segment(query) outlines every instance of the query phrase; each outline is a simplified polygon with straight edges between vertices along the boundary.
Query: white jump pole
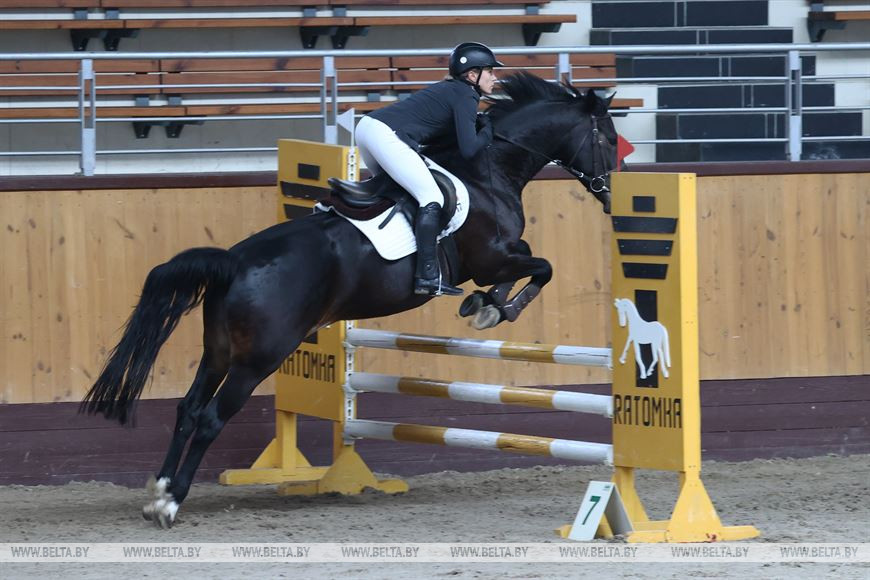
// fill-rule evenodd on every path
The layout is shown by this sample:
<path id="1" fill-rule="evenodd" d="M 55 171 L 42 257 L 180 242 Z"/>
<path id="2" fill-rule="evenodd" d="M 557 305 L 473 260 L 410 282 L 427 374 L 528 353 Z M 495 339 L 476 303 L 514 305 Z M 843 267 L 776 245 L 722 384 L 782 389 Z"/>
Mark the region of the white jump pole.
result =
<path id="1" fill-rule="evenodd" d="M 362 438 L 436 444 L 457 447 L 480 449 L 498 450 L 523 454 L 549 456 L 573 461 L 597 463 L 612 465 L 613 459 L 613 445 L 605 444 L 523 435 L 465 429 L 353 419 L 346 422 L 344 428 L 345 435 L 355 438 Z"/>
<path id="2" fill-rule="evenodd" d="M 550 409 L 601 415 L 612 418 L 613 406 L 612 396 L 525 387 L 517 387 L 457 381 L 453 382 L 371 373 L 355 372 L 350 377 L 348 385 L 357 391 L 439 397 L 462 401 L 489 404 L 503 404 Z"/>
<path id="3" fill-rule="evenodd" d="M 346 340 L 348 346 L 374 348 L 497 359 L 533 362 L 545 362 L 563 364 L 612 368 L 611 349 L 607 348 L 538 344 L 491 340 L 481 340 L 420 335 L 368 329 L 353 328 L 348 330 Z"/>

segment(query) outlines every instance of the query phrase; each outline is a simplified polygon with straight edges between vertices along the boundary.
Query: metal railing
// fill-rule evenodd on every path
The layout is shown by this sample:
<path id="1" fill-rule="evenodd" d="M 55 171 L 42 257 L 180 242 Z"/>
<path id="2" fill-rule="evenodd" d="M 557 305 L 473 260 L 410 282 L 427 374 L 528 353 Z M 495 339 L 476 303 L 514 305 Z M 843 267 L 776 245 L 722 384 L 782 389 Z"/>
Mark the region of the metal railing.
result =
<path id="1" fill-rule="evenodd" d="M 97 124 L 115 122 L 156 122 L 195 123 L 209 120 L 238 121 L 292 119 L 321 119 L 323 139 L 328 142 L 336 141 L 340 87 L 355 87 L 364 92 L 367 87 L 390 85 L 393 99 L 402 87 L 427 84 L 421 81 L 341 82 L 335 64 L 336 57 L 446 56 L 448 49 L 423 49 L 419 50 L 345 50 L 263 51 L 106 53 L 9 53 L 0 55 L 0 61 L 79 60 L 78 82 L 76 86 L 54 87 L 3 86 L 0 92 L 21 91 L 55 92 L 77 90 L 78 118 L 62 119 L 38 116 L 39 107 L 33 107 L 34 117 L 0 119 L 0 123 L 76 123 L 80 129 L 79 150 L 0 151 L 0 157 L 63 156 L 78 155 L 81 173 L 93 176 L 98 155 L 123 155 L 153 153 L 230 153 L 275 151 L 276 147 L 259 147 L 99 149 L 96 134 Z M 787 159 L 800 160 L 804 142 L 823 140 L 842 141 L 870 139 L 867 134 L 815 137 L 803 135 L 804 113 L 824 111 L 862 111 L 870 109 L 870 43 L 821 44 L 713 45 L 556 47 L 506 47 L 495 49 L 496 53 L 515 55 L 559 55 L 552 69 L 552 79 L 587 83 L 618 84 L 617 88 L 634 85 L 667 86 L 739 83 L 770 84 L 783 87 L 784 106 L 748 107 L 694 107 L 678 108 L 638 107 L 630 109 L 630 114 L 724 113 L 739 115 L 747 113 L 783 113 L 786 127 L 782 137 L 744 138 L 649 139 L 627 134 L 628 140 L 636 144 L 773 142 L 783 144 Z M 137 90 L 204 87 L 233 89 L 257 87 L 293 87 L 310 89 L 319 107 L 319 113 L 251 115 L 123 116 L 101 117 L 98 97 L 100 73 L 95 73 L 95 62 L 102 60 L 129 60 L 274 58 L 289 59 L 301 57 L 322 59 L 319 83 L 257 83 L 114 85 L 105 88 Z M 618 56 L 745 55 L 782 57 L 784 64 L 781 76 L 697 76 L 572 78 L 571 54 L 614 54 Z M 847 106 L 804 107 L 802 98 L 803 89 L 807 84 L 836 81 L 867 81 L 866 102 Z M 867 73 L 802 76 L 801 55 L 866 51 Z"/>

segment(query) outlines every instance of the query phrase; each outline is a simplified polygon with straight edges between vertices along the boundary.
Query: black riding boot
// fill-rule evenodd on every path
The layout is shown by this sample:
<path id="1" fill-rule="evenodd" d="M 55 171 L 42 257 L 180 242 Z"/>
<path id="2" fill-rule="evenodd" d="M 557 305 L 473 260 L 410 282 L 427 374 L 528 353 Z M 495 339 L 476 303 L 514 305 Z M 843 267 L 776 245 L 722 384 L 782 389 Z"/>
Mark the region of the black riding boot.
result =
<path id="1" fill-rule="evenodd" d="M 437 236 L 440 231 L 439 223 L 441 207 L 437 203 L 433 202 L 419 208 L 416 218 L 415 232 L 417 247 L 417 259 L 414 290 L 416 294 L 431 295 L 462 295 L 462 290 L 441 281 L 440 269 L 437 254 Z"/>

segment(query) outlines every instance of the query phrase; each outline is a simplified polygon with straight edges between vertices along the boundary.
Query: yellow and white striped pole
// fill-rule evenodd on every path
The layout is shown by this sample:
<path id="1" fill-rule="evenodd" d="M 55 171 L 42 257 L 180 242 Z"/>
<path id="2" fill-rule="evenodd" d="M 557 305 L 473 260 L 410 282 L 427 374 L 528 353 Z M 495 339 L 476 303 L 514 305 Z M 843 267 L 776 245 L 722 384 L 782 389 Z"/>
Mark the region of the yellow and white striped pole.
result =
<path id="1" fill-rule="evenodd" d="M 494 340 L 482 340 L 409 334 L 378 330 L 354 328 L 347 331 L 347 345 L 358 347 L 366 347 L 417 352 L 533 362 L 542 362 L 571 365 L 592 366 L 611 368 L 611 349 L 607 348 L 524 343 Z"/>
<path id="2" fill-rule="evenodd" d="M 465 448 L 498 450 L 522 454 L 548 456 L 574 461 L 598 463 L 612 465 L 613 453 L 613 445 L 606 444 L 558 439 L 534 436 L 454 428 L 364 420 L 348 420 L 345 425 L 345 434 L 355 438 L 362 438 L 434 444 Z"/>
<path id="3" fill-rule="evenodd" d="M 445 398 L 462 401 L 489 404 L 502 404 L 594 414 L 611 417 L 613 409 L 612 396 L 526 387 L 518 387 L 456 381 L 445 381 L 372 373 L 356 372 L 349 377 L 349 386 L 357 391 L 376 392 Z"/>

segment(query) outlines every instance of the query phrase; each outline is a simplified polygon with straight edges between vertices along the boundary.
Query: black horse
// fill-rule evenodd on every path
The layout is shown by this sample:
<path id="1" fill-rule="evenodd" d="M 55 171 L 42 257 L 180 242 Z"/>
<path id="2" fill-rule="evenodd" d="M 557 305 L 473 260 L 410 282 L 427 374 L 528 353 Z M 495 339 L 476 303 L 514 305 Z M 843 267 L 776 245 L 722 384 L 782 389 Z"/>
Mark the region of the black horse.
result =
<path id="1" fill-rule="evenodd" d="M 82 402 L 81 411 L 102 414 L 123 424 L 131 417 L 159 350 L 183 315 L 202 303 L 204 310 L 204 352 L 190 390 L 178 406 L 176 425 L 167 455 L 151 487 L 156 499 L 145 507 L 144 516 L 164 527 L 171 526 L 206 450 L 230 418 L 241 409 L 254 390 L 316 329 L 331 322 L 384 316 L 419 307 L 431 298 L 413 294 L 414 255 L 393 262 L 382 259 L 355 227 L 331 212 L 315 214 L 268 228 L 228 249 L 198 248 L 187 250 L 149 272 L 139 301 L 103 371 Z M 551 278 L 552 268 L 546 260 L 532 256 L 528 244 L 522 240 L 524 221 L 521 193 L 525 185 L 550 161 L 555 161 L 583 182 L 609 208 L 608 174 L 614 167 L 617 135 L 608 108 L 611 100 L 521 73 L 503 81 L 504 96 L 494 100 L 488 110 L 497 136 L 492 145 L 468 163 L 449 152 L 433 155 L 435 161 L 461 178 L 468 186 L 471 207 L 465 224 L 455 235 L 460 267 L 453 283 L 471 280 L 480 287 L 492 286 L 489 292 L 475 292 L 462 303 L 462 315 L 478 314 L 477 326 L 486 327 L 515 318 Z M 506 298 L 516 281 L 529 277 L 529 282 L 510 299 Z M 192 436 L 192 441 L 182 464 L 183 449 Z"/>

